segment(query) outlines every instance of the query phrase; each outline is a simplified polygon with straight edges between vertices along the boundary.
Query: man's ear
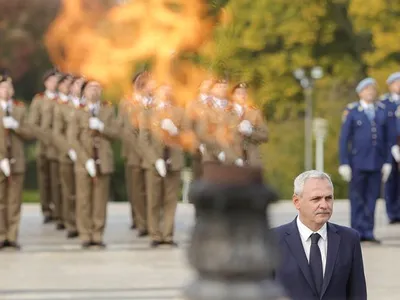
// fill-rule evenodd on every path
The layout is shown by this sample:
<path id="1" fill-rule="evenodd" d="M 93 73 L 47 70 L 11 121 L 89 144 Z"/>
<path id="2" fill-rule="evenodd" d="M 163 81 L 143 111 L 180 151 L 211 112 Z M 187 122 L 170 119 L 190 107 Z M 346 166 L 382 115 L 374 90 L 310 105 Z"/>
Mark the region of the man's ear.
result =
<path id="1" fill-rule="evenodd" d="M 292 200 L 294 205 L 297 210 L 299 210 L 300 206 L 300 197 L 298 195 L 294 194 L 293 193 Z"/>

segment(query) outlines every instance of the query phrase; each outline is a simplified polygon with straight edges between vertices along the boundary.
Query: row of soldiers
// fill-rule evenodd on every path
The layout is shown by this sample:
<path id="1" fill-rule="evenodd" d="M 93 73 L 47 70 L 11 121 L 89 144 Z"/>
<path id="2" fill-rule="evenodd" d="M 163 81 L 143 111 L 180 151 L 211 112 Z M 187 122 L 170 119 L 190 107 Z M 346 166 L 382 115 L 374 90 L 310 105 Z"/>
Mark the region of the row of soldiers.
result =
<path id="1" fill-rule="evenodd" d="M 181 106 L 176 103 L 172 87 L 166 84 L 158 85 L 149 71 L 138 73 L 132 81 L 132 94 L 119 102 L 118 115 L 110 103 L 102 100 L 102 86 L 98 81 L 50 70 L 43 77 L 45 91 L 35 96 L 28 112 L 23 103 L 13 100 L 13 86 L 9 76 L 0 76 L 0 102 L 3 107 L 3 123 L 0 130 L 5 142 L 0 144 L 0 181 L 0 248 L 7 247 L 19 248 L 17 241 L 25 166 L 23 141 L 27 139 L 38 139 L 37 166 L 41 205 L 45 223 L 55 222 L 58 230 L 66 229 L 68 238 L 80 237 L 82 248 L 105 247 L 103 239 L 110 188 L 110 177 L 114 170 L 114 157 L 111 143 L 118 138 L 122 141 L 122 155 L 125 160 L 125 170 L 127 194 L 131 205 L 132 228 L 137 228 L 139 237 L 150 236 L 152 248 L 164 244 L 176 247 L 174 239 L 174 222 L 181 181 L 180 173 L 184 165 L 184 151 L 192 152 L 194 179 L 200 178 L 203 163 L 216 163 L 259 166 L 261 162 L 258 146 L 267 141 L 267 128 L 260 111 L 254 106 L 248 104 L 247 84 L 239 83 L 231 91 L 226 80 L 207 79 L 200 85 L 198 98 Z"/>
<path id="2" fill-rule="evenodd" d="M 340 162 L 339 173 L 345 181 L 349 182 L 349 196 L 351 207 L 351 226 L 358 231 L 362 242 L 381 243 L 374 235 L 374 222 L 376 201 L 381 195 L 382 181 L 384 184 L 386 209 L 390 224 L 400 224 L 400 177 L 399 173 L 400 153 L 400 72 L 395 72 L 387 78 L 389 92 L 379 98 L 377 82 L 372 78 L 366 78 L 357 85 L 356 90 L 360 100 L 349 104 L 344 110 L 339 145 L 339 158 Z"/>

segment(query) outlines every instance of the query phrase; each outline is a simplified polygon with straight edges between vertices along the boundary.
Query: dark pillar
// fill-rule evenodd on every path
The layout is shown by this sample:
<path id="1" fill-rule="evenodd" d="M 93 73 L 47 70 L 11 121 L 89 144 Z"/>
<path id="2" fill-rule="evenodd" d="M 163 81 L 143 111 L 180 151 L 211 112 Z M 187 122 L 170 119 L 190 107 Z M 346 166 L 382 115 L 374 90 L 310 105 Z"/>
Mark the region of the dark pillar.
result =
<path id="1" fill-rule="evenodd" d="M 188 253 L 189 263 L 195 270 L 198 276 L 185 290 L 186 298 L 192 300 L 256 300 L 289 299 L 284 297 L 281 287 L 273 281 L 273 270 L 277 261 L 277 257 L 269 231 L 267 217 L 267 204 L 276 199 L 276 195 L 268 187 L 263 184 L 261 169 L 247 168 L 232 166 L 223 166 L 215 164 L 206 164 L 204 168 L 203 178 L 193 183 L 190 190 L 189 197 L 195 206 L 197 219 Z"/>

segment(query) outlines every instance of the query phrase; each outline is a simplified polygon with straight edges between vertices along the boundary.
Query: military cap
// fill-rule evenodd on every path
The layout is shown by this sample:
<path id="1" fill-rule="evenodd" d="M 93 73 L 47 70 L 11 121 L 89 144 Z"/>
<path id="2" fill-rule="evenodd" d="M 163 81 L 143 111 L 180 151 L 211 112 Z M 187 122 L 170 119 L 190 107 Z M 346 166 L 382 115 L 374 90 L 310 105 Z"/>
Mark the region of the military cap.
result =
<path id="1" fill-rule="evenodd" d="M 387 79 L 386 83 L 389 85 L 398 80 L 400 80 L 400 72 L 396 72 L 392 74 L 391 74 Z"/>
<path id="2" fill-rule="evenodd" d="M 241 88 L 246 89 L 248 88 L 248 84 L 244 82 L 240 82 L 242 83 L 239 83 L 233 87 L 232 92 L 235 92 L 235 90 Z"/>
<path id="3" fill-rule="evenodd" d="M 376 80 L 370 77 L 368 77 L 359 82 L 359 83 L 356 88 L 356 92 L 359 93 L 364 89 L 369 86 L 372 85 L 376 85 Z"/>
<path id="4" fill-rule="evenodd" d="M 93 79 L 86 79 L 85 77 L 85 80 L 83 84 L 82 83 L 81 92 L 82 95 L 84 91 L 87 86 L 90 82 L 98 82 L 97 80 Z"/>
<path id="5" fill-rule="evenodd" d="M 47 80 L 49 77 L 59 75 L 59 73 L 57 69 L 53 68 L 54 69 L 51 69 L 45 72 L 43 76 L 43 82 Z"/>
<path id="6" fill-rule="evenodd" d="M 6 81 L 11 83 L 12 82 L 12 78 L 9 76 L 4 74 L 0 74 L 0 83 L 5 82 L 6 82 Z"/>
<path id="7" fill-rule="evenodd" d="M 72 79 L 73 78 L 71 74 L 65 73 L 67 74 L 60 74 L 61 76 L 58 80 L 58 85 L 69 79 Z"/>

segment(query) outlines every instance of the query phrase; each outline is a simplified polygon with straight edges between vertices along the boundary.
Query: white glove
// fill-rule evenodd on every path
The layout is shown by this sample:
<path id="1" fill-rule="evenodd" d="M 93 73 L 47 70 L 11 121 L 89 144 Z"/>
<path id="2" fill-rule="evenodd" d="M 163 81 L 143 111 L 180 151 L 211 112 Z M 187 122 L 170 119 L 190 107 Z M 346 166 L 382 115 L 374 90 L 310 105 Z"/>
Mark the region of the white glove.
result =
<path id="1" fill-rule="evenodd" d="M 224 152 L 220 152 L 218 155 L 218 159 L 222 162 L 224 162 L 226 158 L 225 153 Z"/>
<path id="2" fill-rule="evenodd" d="M 161 177 L 165 177 L 167 172 L 166 167 L 166 162 L 162 159 L 157 159 L 157 161 L 155 163 L 155 167 L 158 173 Z"/>
<path id="3" fill-rule="evenodd" d="M 391 149 L 391 153 L 396 162 L 400 162 L 400 147 L 397 145 L 393 145 Z"/>
<path id="4" fill-rule="evenodd" d="M 19 122 L 14 119 L 13 117 L 9 116 L 7 117 L 3 117 L 3 124 L 4 128 L 9 129 L 17 129 L 19 126 Z"/>
<path id="5" fill-rule="evenodd" d="M 381 171 L 382 173 L 382 181 L 385 183 L 388 179 L 390 175 L 392 168 L 391 164 L 387 163 L 385 163 L 382 167 Z"/>
<path id="6" fill-rule="evenodd" d="M 244 120 L 239 124 L 238 128 L 239 132 L 245 135 L 249 136 L 251 135 L 253 131 L 253 127 L 249 121 L 248 120 Z"/>
<path id="7" fill-rule="evenodd" d="M 11 172 L 10 166 L 10 162 L 8 158 L 5 158 L 0 161 L 0 168 L 2 172 L 3 172 L 6 177 L 9 177 Z"/>
<path id="8" fill-rule="evenodd" d="M 77 152 L 76 154 L 75 150 L 71 149 L 68 151 L 68 155 L 70 159 L 74 162 L 77 160 Z"/>
<path id="9" fill-rule="evenodd" d="M 204 155 L 205 151 L 205 147 L 204 144 L 200 144 L 199 149 L 202 155 Z"/>
<path id="10" fill-rule="evenodd" d="M 85 167 L 88 173 L 91 177 L 95 177 L 96 175 L 96 168 L 95 161 L 92 159 L 88 159 L 85 164 Z"/>
<path id="11" fill-rule="evenodd" d="M 340 165 L 338 171 L 339 173 L 343 179 L 344 180 L 347 182 L 350 182 L 352 177 L 352 171 L 349 165 Z"/>
<path id="12" fill-rule="evenodd" d="M 243 159 L 239 158 L 237 159 L 236 159 L 235 163 L 236 165 L 241 167 L 242 165 L 243 167 L 244 163 Z"/>
<path id="13" fill-rule="evenodd" d="M 161 128 L 164 130 L 168 131 L 170 135 L 175 136 L 178 134 L 178 129 L 172 121 L 171 119 L 163 119 L 161 122 Z"/>
<path id="14" fill-rule="evenodd" d="M 104 129 L 104 123 L 97 118 L 95 117 L 91 117 L 89 120 L 89 128 L 93 130 L 96 130 L 102 132 Z"/>

